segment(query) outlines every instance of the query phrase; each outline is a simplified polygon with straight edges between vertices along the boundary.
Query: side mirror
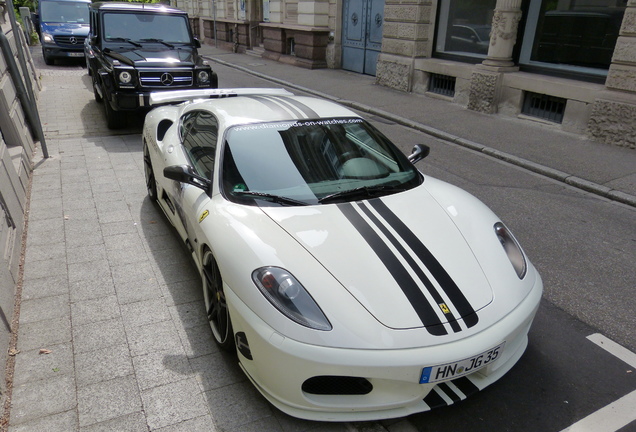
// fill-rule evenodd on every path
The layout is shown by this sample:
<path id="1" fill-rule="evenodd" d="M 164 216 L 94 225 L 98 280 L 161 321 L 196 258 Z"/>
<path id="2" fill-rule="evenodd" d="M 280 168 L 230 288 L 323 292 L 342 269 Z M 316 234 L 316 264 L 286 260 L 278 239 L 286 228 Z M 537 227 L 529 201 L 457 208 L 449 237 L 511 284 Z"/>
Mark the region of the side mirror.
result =
<path id="1" fill-rule="evenodd" d="M 176 165 L 164 168 L 163 175 L 167 178 L 182 183 L 190 184 L 206 191 L 210 189 L 212 183 L 209 179 L 196 175 L 189 165 Z"/>
<path id="2" fill-rule="evenodd" d="M 199 39 L 195 38 L 193 40 L 193 44 L 196 49 L 201 48 L 201 43 Z"/>
<path id="3" fill-rule="evenodd" d="M 423 159 L 430 153 L 430 149 L 431 148 L 426 145 L 422 144 L 418 144 L 413 147 L 412 153 L 408 156 L 408 160 L 413 164 L 414 164 Z"/>

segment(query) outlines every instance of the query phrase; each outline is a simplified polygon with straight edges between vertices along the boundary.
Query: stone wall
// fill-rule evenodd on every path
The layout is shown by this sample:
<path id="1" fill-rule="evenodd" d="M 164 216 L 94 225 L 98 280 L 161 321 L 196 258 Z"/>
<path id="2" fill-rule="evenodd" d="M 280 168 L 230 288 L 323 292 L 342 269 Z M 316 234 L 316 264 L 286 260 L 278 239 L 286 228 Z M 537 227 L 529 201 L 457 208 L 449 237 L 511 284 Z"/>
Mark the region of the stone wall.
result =
<path id="1" fill-rule="evenodd" d="M 9 68 L 12 59 L 19 66 L 16 48 L 20 42 L 27 57 L 28 82 L 37 93 L 38 86 L 33 65 L 23 32 L 13 33 L 5 5 L 0 13 L 0 28 L 11 49 L 11 53 L 0 53 L 0 150 L 0 363 L 5 365 L 11 334 L 11 325 L 15 300 L 16 286 L 19 280 L 19 267 L 28 198 L 28 186 L 31 174 L 32 159 L 35 145 L 15 86 Z M 0 391 L 3 397 L 5 379 L 0 379 Z"/>

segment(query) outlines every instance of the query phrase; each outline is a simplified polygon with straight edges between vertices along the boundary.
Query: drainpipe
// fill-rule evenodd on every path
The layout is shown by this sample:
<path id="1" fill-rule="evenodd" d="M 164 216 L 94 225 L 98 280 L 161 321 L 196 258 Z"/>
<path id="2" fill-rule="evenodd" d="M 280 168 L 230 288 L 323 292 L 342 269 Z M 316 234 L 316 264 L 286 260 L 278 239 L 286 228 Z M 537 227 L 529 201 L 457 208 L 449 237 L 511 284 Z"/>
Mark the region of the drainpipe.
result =
<path id="1" fill-rule="evenodd" d="M 25 85 L 22 80 L 20 72 L 13 56 L 9 41 L 4 33 L 0 30 L 0 48 L 2 51 L 10 73 L 11 78 L 26 116 L 29 128 L 34 138 L 41 142 L 44 158 L 48 158 L 49 156 L 37 108 L 33 91 L 30 85 Z M 13 33 L 16 39 L 16 48 L 21 67 L 24 75 L 27 80 L 29 76 L 28 70 L 22 49 L 18 26 L 16 22 L 14 9 L 12 0 L 5 0 L 10 18 Z"/>

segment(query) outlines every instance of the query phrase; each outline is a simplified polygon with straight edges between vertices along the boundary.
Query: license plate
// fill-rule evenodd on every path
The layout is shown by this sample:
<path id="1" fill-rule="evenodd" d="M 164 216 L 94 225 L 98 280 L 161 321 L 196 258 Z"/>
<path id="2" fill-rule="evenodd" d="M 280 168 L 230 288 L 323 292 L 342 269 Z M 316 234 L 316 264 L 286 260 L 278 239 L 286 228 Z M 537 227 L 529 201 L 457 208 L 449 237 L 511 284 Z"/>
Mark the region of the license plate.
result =
<path id="1" fill-rule="evenodd" d="M 67 56 L 74 57 L 80 57 L 84 55 L 84 53 L 78 52 L 72 52 L 67 54 L 69 55 Z"/>
<path id="2" fill-rule="evenodd" d="M 470 358 L 456 362 L 433 366 L 423 368 L 420 380 L 420 384 L 444 381 L 460 377 L 474 372 L 492 363 L 498 359 L 503 350 L 505 342 L 480 354 Z"/>

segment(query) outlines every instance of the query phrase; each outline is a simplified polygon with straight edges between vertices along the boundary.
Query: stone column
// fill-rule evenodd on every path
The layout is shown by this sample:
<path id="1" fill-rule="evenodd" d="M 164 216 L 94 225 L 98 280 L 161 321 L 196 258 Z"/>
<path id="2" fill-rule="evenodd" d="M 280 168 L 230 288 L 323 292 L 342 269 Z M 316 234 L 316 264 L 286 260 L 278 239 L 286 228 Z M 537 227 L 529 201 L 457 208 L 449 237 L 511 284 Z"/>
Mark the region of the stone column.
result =
<path id="1" fill-rule="evenodd" d="M 619 146 L 636 149 L 636 0 L 629 0 L 627 5 L 606 81 L 606 89 L 594 102 L 588 126 L 588 133 L 590 137 L 599 141 Z"/>
<path id="2" fill-rule="evenodd" d="M 472 72 L 468 109 L 486 113 L 493 113 L 497 111 L 498 93 L 503 73 L 518 70 L 512 59 L 513 49 L 517 39 L 518 25 L 521 18 L 521 0 L 497 0 L 491 28 L 489 49 L 486 59 Z"/>
<path id="3" fill-rule="evenodd" d="M 434 10 L 431 0 L 385 0 L 382 46 L 382 51 L 378 59 L 375 83 L 403 91 L 412 91 L 413 65 L 415 59 L 429 57 L 432 49 L 431 36 L 434 30 Z"/>
<path id="4" fill-rule="evenodd" d="M 487 58 L 483 62 L 484 65 L 495 67 L 510 67 L 515 65 L 512 59 L 512 53 L 516 41 L 519 22 L 521 18 L 521 0 L 498 0 L 496 6 L 492 22 L 490 38 L 490 43 Z"/>

